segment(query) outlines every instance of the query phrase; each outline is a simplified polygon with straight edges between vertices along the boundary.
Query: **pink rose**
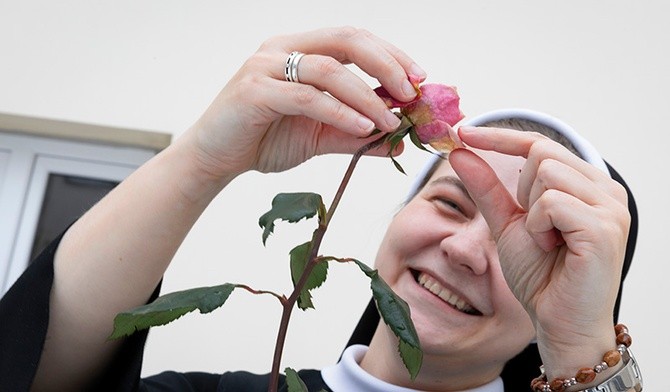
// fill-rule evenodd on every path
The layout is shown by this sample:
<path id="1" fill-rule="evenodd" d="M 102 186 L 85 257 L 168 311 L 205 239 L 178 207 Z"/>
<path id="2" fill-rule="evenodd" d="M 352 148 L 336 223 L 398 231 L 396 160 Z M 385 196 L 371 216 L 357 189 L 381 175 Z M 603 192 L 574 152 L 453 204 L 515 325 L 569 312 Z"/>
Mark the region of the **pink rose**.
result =
<path id="1" fill-rule="evenodd" d="M 419 86 L 419 79 L 410 75 L 409 80 L 417 90 L 417 97 L 409 102 L 401 102 L 391 97 L 387 90 L 380 86 L 375 91 L 384 101 L 389 108 L 400 108 L 401 113 L 408 118 L 413 125 L 420 142 L 424 144 L 429 144 L 438 151 L 447 152 L 457 147 L 464 147 L 456 131 L 451 127 L 464 117 L 459 107 L 460 98 L 455 87 L 439 84 L 424 84 Z"/>

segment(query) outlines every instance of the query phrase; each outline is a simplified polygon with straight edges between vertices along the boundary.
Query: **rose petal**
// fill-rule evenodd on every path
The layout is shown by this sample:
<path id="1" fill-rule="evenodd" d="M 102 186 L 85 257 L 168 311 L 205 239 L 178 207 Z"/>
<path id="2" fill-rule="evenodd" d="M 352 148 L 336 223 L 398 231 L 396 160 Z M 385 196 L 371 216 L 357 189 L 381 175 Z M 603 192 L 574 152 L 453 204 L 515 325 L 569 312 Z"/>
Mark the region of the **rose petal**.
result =
<path id="1" fill-rule="evenodd" d="M 429 145 L 438 151 L 446 153 L 451 151 L 456 148 L 461 148 L 465 147 L 456 130 L 448 124 L 445 123 L 448 128 L 448 135 L 444 136 L 440 138 L 429 141 Z"/>

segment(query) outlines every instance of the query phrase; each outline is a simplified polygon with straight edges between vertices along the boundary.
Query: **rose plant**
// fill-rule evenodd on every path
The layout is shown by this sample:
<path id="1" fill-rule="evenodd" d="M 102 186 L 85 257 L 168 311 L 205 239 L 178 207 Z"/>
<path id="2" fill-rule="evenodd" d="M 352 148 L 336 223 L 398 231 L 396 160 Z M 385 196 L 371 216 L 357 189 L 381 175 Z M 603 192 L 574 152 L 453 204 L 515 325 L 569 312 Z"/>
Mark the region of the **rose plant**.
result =
<path id="1" fill-rule="evenodd" d="M 310 240 L 292 249 L 289 253 L 291 275 L 294 286 L 293 292 L 288 296 L 264 290 L 256 290 L 244 284 L 228 283 L 216 286 L 195 288 L 163 295 L 151 303 L 118 314 L 114 321 L 114 329 L 110 339 L 115 339 L 130 335 L 139 330 L 167 324 L 196 309 L 203 313 L 208 313 L 222 306 L 234 289 L 242 289 L 255 294 L 268 294 L 277 298 L 283 309 L 278 331 L 268 391 L 277 391 L 281 358 L 290 317 L 295 306 L 303 310 L 314 308 L 311 298 L 311 291 L 325 283 L 329 262 L 354 263 L 369 278 L 373 297 L 383 320 L 399 339 L 398 350 L 411 378 L 415 378 L 421 368 L 422 354 L 418 337 L 410 316 L 410 311 L 406 302 L 396 295 L 375 270 L 355 259 L 319 255 L 319 248 L 324 235 L 358 161 L 364 153 L 385 143 L 390 145 L 389 156 L 397 169 L 405 173 L 392 154 L 396 147 L 407 134 L 415 145 L 425 151 L 424 143 L 443 153 L 463 145 L 452 127 L 463 118 L 459 105 L 459 97 L 455 88 L 441 84 L 422 84 L 416 77 L 408 76 L 418 95 L 410 102 L 396 101 L 382 86 L 374 90 L 390 108 L 401 109 L 396 113 L 402 121 L 397 130 L 378 137 L 358 150 L 353 156 L 330 206 L 326 208 L 320 195 L 313 193 L 282 193 L 274 197 L 270 211 L 260 217 L 259 224 L 263 229 L 262 238 L 263 245 L 274 229 L 276 220 L 293 222 L 317 216 L 317 226 Z M 286 368 L 285 373 L 289 392 L 308 391 L 294 369 Z"/>

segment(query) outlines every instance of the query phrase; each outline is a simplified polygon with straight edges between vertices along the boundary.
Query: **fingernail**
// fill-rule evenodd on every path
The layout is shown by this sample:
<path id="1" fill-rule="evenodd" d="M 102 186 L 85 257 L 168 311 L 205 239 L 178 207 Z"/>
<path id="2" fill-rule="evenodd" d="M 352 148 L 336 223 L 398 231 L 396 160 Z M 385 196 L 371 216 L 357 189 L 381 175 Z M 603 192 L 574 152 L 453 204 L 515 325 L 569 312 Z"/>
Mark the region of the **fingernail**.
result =
<path id="1" fill-rule="evenodd" d="M 410 67 L 410 73 L 415 76 L 419 78 L 420 80 L 424 80 L 427 76 L 427 74 L 418 64 L 414 63 L 412 63 Z"/>
<path id="2" fill-rule="evenodd" d="M 375 124 L 369 119 L 365 117 L 361 116 L 357 118 L 356 123 L 359 128 L 360 128 L 361 132 L 362 133 L 367 135 L 369 133 L 375 128 Z"/>
<path id="3" fill-rule="evenodd" d="M 416 95 L 416 91 L 413 85 L 407 79 L 403 81 L 401 88 L 403 92 L 406 96 L 410 98 L 414 98 Z"/>
<path id="4" fill-rule="evenodd" d="M 385 115 L 384 116 L 385 121 L 388 127 L 394 130 L 398 128 L 400 125 L 401 121 L 394 113 L 390 111 L 386 111 Z"/>
<path id="5" fill-rule="evenodd" d="M 473 133 L 477 131 L 477 127 L 464 125 L 459 127 L 459 133 Z"/>

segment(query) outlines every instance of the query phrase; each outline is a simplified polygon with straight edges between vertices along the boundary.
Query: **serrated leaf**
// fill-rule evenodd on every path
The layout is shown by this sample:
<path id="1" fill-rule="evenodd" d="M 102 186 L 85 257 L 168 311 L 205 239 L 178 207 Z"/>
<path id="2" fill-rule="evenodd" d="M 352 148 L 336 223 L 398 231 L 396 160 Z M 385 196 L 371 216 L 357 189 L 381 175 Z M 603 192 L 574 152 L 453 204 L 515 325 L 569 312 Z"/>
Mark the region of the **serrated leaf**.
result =
<path id="1" fill-rule="evenodd" d="M 285 369 L 286 381 L 288 389 L 288 392 L 309 392 L 307 387 L 298 374 L 294 369 L 288 367 Z"/>
<path id="2" fill-rule="evenodd" d="M 300 309 L 305 310 L 309 308 L 314 308 L 310 291 L 321 286 L 325 281 L 327 277 L 328 266 L 328 262 L 319 262 L 313 268 L 304 286 L 301 291 L 297 301 L 297 305 Z M 294 286 L 297 284 L 301 277 L 309 260 L 309 256 L 311 249 L 311 242 L 307 242 L 297 246 L 290 251 L 290 263 L 291 275 Z"/>
<path id="3" fill-rule="evenodd" d="M 131 335 L 137 331 L 156 326 L 164 325 L 173 321 L 188 313 L 197 309 L 202 313 L 208 313 L 223 305 L 237 285 L 227 283 L 217 286 L 196 288 L 167 294 L 160 297 L 151 303 L 118 314 L 114 320 L 114 330 L 108 339 L 114 339 Z"/>
<path id="4" fill-rule="evenodd" d="M 421 367 L 423 355 L 421 349 L 417 332 L 411 319 L 409 307 L 405 301 L 397 295 L 379 275 L 377 270 L 372 269 L 365 264 L 357 260 L 353 260 L 359 267 L 371 280 L 371 287 L 377 307 L 384 321 L 395 335 L 399 338 L 399 352 L 404 364 L 408 370 L 412 379 L 415 379 Z"/>
<path id="5" fill-rule="evenodd" d="M 320 195 L 313 193 L 305 192 L 307 193 L 281 193 L 275 196 L 272 202 L 272 206 L 271 210 L 262 215 L 259 219 L 259 225 L 264 228 L 262 238 L 264 245 L 269 235 L 274 231 L 274 222 L 279 219 L 294 223 L 299 221 L 304 218 L 307 219 L 312 217 L 318 213 L 321 221 L 325 216 L 325 208 Z"/>

